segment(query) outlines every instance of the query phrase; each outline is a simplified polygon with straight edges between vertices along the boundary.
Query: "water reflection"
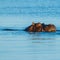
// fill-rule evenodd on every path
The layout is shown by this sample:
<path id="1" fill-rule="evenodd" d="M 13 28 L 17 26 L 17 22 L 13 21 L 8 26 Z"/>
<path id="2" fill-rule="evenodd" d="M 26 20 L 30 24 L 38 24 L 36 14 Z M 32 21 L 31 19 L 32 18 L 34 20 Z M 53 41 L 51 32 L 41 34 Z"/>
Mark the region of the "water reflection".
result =
<path id="1" fill-rule="evenodd" d="M 54 42 L 55 39 L 56 41 L 56 32 L 31 32 L 30 34 L 29 32 L 29 36 L 28 40 L 32 40 L 32 43 L 50 43 Z"/>
<path id="2" fill-rule="evenodd" d="M 16 59 L 21 60 L 41 60 L 39 59 L 43 60 L 46 59 L 44 60 L 49 60 L 50 59 L 51 60 L 51 58 L 54 60 L 56 55 L 56 48 L 59 48 L 60 46 L 59 44 L 58 46 L 58 40 L 56 40 L 57 36 L 56 37 L 56 33 L 52 33 L 42 32 L 43 33 L 39 32 L 41 33 L 35 32 L 37 33 L 31 33 L 23 31 L 0 31 L 0 57 L 1 55 L 0 59 L 3 60 L 5 60 L 3 59 L 7 60 L 7 58 L 10 60 L 18 60 Z M 57 49 L 57 51 L 60 51 L 60 50 Z M 45 57 L 47 58 L 42 58 Z M 4 59 L 3 58 L 4 56 Z"/>
<path id="3" fill-rule="evenodd" d="M 55 38 L 33 38 L 30 40 L 55 40 Z"/>

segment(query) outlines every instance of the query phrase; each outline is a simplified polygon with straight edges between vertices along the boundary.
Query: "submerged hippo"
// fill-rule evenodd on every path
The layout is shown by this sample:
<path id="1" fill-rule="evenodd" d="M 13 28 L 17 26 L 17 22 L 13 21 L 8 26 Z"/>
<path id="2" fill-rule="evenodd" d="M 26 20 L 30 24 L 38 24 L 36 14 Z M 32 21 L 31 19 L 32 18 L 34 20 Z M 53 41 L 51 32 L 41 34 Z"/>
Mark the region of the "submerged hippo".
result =
<path id="1" fill-rule="evenodd" d="M 34 32 L 42 32 L 42 24 L 40 23 L 34 23 L 33 21 L 32 25 L 26 28 L 25 31 Z"/>
<path id="2" fill-rule="evenodd" d="M 44 31 L 49 32 L 55 32 L 56 31 L 56 27 L 52 24 L 48 24 L 48 26 L 47 24 L 45 28 L 44 26 Z"/>
<path id="3" fill-rule="evenodd" d="M 32 25 L 31 25 L 25 29 L 25 31 L 34 32 L 55 32 L 56 31 L 56 27 L 52 24 L 45 25 L 44 23 L 34 23 L 33 21 Z"/>

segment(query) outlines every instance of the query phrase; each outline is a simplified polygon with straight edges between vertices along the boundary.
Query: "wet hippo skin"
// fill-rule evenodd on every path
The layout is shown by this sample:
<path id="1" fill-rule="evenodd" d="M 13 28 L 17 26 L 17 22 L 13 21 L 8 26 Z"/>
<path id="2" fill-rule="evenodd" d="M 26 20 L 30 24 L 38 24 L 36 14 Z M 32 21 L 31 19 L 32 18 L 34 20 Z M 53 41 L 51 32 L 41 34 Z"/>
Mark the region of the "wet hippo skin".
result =
<path id="1" fill-rule="evenodd" d="M 39 23 L 34 23 L 33 21 L 32 25 L 28 26 L 25 30 L 25 31 L 34 32 L 55 32 L 56 30 L 56 29 L 55 25 L 51 24 L 45 25 L 47 24 L 41 23 L 37 22 Z"/>

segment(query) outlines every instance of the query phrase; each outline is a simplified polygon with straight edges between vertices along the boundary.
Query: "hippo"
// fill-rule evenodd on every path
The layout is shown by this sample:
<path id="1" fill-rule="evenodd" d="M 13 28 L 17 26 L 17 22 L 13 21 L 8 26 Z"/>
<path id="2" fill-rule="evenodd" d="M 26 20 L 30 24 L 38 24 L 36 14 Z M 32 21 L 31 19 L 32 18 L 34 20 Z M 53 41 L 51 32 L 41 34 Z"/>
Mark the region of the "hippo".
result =
<path id="1" fill-rule="evenodd" d="M 31 25 L 25 29 L 25 31 L 34 32 L 42 32 L 42 24 L 40 23 L 36 23 L 32 22 L 32 25 Z"/>
<path id="2" fill-rule="evenodd" d="M 51 24 L 46 25 L 46 24 L 38 22 L 39 23 L 36 23 L 32 22 L 32 25 L 31 25 L 24 30 L 24 31 L 33 32 L 55 32 L 56 30 L 56 29 L 55 25 Z"/>
<path id="3" fill-rule="evenodd" d="M 55 32 L 56 30 L 56 29 L 55 25 L 51 24 L 49 24 L 44 27 L 44 31 L 49 32 Z"/>

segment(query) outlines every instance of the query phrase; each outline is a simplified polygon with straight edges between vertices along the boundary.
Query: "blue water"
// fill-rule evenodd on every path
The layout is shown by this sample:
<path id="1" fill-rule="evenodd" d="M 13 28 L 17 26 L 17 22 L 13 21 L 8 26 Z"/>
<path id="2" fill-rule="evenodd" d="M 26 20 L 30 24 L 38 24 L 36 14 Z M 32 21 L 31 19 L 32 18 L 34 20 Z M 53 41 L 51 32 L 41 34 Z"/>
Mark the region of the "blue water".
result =
<path id="1" fill-rule="evenodd" d="M 26 32 L 21 30 L 22 31 L 0 31 L 0 60 L 60 60 L 60 31 L 58 31 L 50 33 L 46 32 L 42 32 L 38 33 L 39 32 L 33 33 Z"/>
<path id="2" fill-rule="evenodd" d="M 47 17 L 43 17 L 29 16 L 31 15 L 27 16 L 24 15 L 20 16 L 22 15 L 17 16 L 19 15 L 15 16 L 0 16 L 0 60 L 60 60 L 60 30 L 59 32 L 60 28 L 60 23 L 59 25 L 60 22 L 59 21 L 60 17 L 49 17 L 51 16 Z M 27 26 L 31 25 L 32 22 L 39 22 L 43 23 L 44 22 L 46 24 L 52 23 L 52 24 L 56 25 L 57 31 L 52 33 L 44 32 L 37 33 L 37 32 L 35 33 L 31 33 L 23 31 Z M 1 30 L 6 28 L 13 29 L 17 29 L 17 31 L 3 31 Z"/>
<path id="3" fill-rule="evenodd" d="M 0 60 L 60 60 L 60 0 L 0 0 Z M 57 30 L 56 32 L 48 33 L 49 32 L 31 33 L 23 31 L 26 27 L 32 24 L 32 22 L 39 22 L 47 24 L 54 24 L 56 26 Z M 17 31 L 2 31 L 2 29 L 8 29 L 6 28 L 11 29 L 17 29 Z"/>
<path id="4" fill-rule="evenodd" d="M 30 0 L 0 0 L 0 15 L 27 15 L 40 16 L 60 16 L 60 0 L 32 0 L 34 1 Z"/>

